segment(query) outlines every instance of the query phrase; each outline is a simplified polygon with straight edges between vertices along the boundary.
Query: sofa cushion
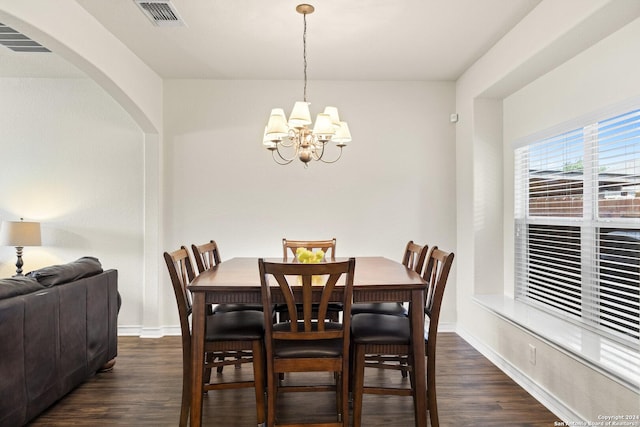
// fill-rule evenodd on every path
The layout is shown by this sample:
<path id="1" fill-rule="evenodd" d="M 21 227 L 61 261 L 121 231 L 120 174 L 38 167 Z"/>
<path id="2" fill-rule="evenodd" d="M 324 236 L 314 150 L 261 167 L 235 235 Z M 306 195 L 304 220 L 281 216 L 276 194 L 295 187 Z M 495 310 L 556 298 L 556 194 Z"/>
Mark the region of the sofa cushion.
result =
<path id="1" fill-rule="evenodd" d="M 35 279 L 24 276 L 18 276 L 14 277 L 0 279 L 0 300 L 16 296 L 28 294 L 45 288 L 42 284 L 38 283 Z"/>
<path id="2" fill-rule="evenodd" d="M 70 282 L 101 273 L 103 270 L 100 262 L 97 258 L 91 257 L 82 257 L 75 261 L 65 264 L 51 266 L 30 272 L 26 276 L 36 279 L 42 285 L 48 287 Z"/>

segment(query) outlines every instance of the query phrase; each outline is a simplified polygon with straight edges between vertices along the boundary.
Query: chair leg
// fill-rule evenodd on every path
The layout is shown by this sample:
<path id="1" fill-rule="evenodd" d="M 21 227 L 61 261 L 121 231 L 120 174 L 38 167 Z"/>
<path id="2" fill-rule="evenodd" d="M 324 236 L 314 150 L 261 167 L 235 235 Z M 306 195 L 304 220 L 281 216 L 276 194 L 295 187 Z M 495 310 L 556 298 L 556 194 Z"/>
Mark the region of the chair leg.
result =
<path id="1" fill-rule="evenodd" d="M 223 372 L 224 365 L 221 365 L 217 367 L 216 372 L 219 374 Z M 222 356 L 219 356 L 218 359 L 219 361 L 223 362 L 225 358 L 223 354 Z M 210 359 L 213 361 L 214 359 L 215 358 Z"/>
<path id="2" fill-rule="evenodd" d="M 343 360 L 343 370 L 341 378 L 341 382 L 339 385 L 341 388 L 341 402 L 342 406 L 341 410 L 342 416 L 343 427 L 349 427 L 349 421 L 350 423 L 349 414 L 349 388 L 350 384 L 349 373 L 348 368 L 350 363 L 348 359 Z"/>
<path id="3" fill-rule="evenodd" d="M 402 378 L 407 378 L 408 376 L 408 369 L 406 368 L 407 364 L 406 360 L 402 359 L 401 359 L 399 363 L 401 366 L 401 374 Z"/>
<path id="4" fill-rule="evenodd" d="M 411 394 L 413 402 L 414 408 L 416 408 L 416 392 L 415 383 L 416 385 L 415 376 L 415 371 L 414 362 L 413 358 L 409 355 L 407 359 L 407 363 L 410 368 L 408 373 L 409 375 Z"/>
<path id="5" fill-rule="evenodd" d="M 267 376 L 267 427 L 275 427 L 275 418 L 276 401 L 278 377 L 278 373 L 273 373 L 273 369 L 268 368 L 267 371 L 271 371 Z"/>
<path id="6" fill-rule="evenodd" d="M 183 385 L 181 406 L 179 426 L 182 427 L 186 427 L 188 424 L 188 420 L 190 408 L 190 392 L 184 389 L 190 389 L 190 384 L 185 384 L 187 386 Z"/>
<path id="7" fill-rule="evenodd" d="M 255 340 L 252 345 L 253 361 L 254 384 L 256 399 L 257 421 L 259 426 L 263 426 L 265 422 L 264 379 L 264 370 L 263 349 L 262 340 Z"/>
<path id="8" fill-rule="evenodd" d="M 354 377 L 353 384 L 353 427 L 361 427 L 362 408 L 363 400 L 364 376 L 365 354 L 365 346 L 361 345 L 355 344 L 355 349 L 353 367 L 354 368 L 353 373 Z"/>
<path id="9" fill-rule="evenodd" d="M 439 421 L 437 405 L 436 390 L 435 365 L 435 361 L 432 356 L 432 360 L 427 359 L 427 405 L 431 423 L 431 427 L 439 427 Z"/>
<path id="10" fill-rule="evenodd" d="M 187 360 L 183 365 L 183 373 L 182 394 L 180 416 L 179 427 L 187 427 L 190 409 L 191 398 L 190 369 L 190 360 Z"/>
<path id="11" fill-rule="evenodd" d="M 236 356 L 236 360 L 235 369 L 240 369 L 242 366 L 242 361 L 241 363 L 242 356 L 242 352 L 238 351 Z"/>
<path id="12" fill-rule="evenodd" d="M 338 417 L 338 421 L 341 422 L 343 421 L 344 412 L 343 411 L 343 404 L 342 404 L 344 397 L 342 394 L 342 376 L 340 372 L 334 372 L 334 378 L 336 389 L 336 412 Z M 348 411 L 347 416 L 348 418 Z"/>
<path id="13" fill-rule="evenodd" d="M 428 388 L 427 392 L 428 410 L 430 418 L 431 423 L 431 427 L 439 427 L 439 419 L 438 415 L 435 387 L 433 390 Z"/>

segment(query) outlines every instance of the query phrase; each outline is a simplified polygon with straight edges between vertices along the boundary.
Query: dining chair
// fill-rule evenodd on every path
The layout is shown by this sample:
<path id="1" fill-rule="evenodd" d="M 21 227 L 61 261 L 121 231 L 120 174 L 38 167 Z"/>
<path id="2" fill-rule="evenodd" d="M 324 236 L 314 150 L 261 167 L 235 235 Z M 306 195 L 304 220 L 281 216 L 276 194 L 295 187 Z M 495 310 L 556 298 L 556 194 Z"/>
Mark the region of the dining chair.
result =
<path id="1" fill-rule="evenodd" d="M 328 259 L 335 260 L 336 239 L 334 238 L 326 240 L 292 240 L 284 238 L 282 239 L 283 255 L 283 260 L 288 261 L 289 253 L 293 254 L 294 259 L 296 259 L 296 251 L 300 248 L 304 248 L 311 251 L 316 250 L 321 250 L 325 253 L 324 260 Z M 342 311 L 342 305 L 334 303 L 329 305 L 329 318 L 333 321 L 339 321 L 339 316 Z M 288 320 L 288 312 L 286 304 L 276 304 L 274 310 L 280 321 Z"/>
<path id="2" fill-rule="evenodd" d="M 208 242 L 200 245 L 192 244 L 191 247 L 195 261 L 199 274 L 216 266 L 221 262 L 220 252 L 217 244 L 213 239 Z M 262 304 L 252 304 L 228 303 L 226 304 L 218 304 L 213 307 L 212 312 L 217 313 L 244 310 L 251 310 L 262 311 Z"/>
<path id="3" fill-rule="evenodd" d="M 213 239 L 208 242 L 200 245 L 192 244 L 191 247 L 196 266 L 199 274 L 216 266 L 221 262 L 220 252 L 217 244 Z M 262 304 L 227 303 L 223 304 L 208 305 L 207 309 L 210 314 L 223 313 L 235 311 L 249 310 L 262 311 Z M 235 367 L 238 368 L 242 365 L 242 352 L 236 353 L 231 351 L 226 353 L 221 353 L 217 355 L 218 360 L 223 360 L 228 357 L 236 359 Z M 219 364 L 216 369 L 218 373 L 223 373 L 224 364 Z M 210 353 L 209 358 L 213 357 Z"/>
<path id="4" fill-rule="evenodd" d="M 385 303 L 354 303 L 352 307 L 352 315 L 364 313 L 388 314 L 393 315 L 408 316 L 407 310 L 404 306 L 403 302 L 387 302 Z M 402 262 L 406 267 L 415 271 L 420 275 L 423 269 L 426 256 L 428 249 L 427 245 L 423 246 L 416 244 L 412 240 L 407 243 L 403 256 Z"/>
<path id="5" fill-rule="evenodd" d="M 354 303 L 352 306 L 352 316 L 357 314 L 366 313 L 383 314 L 408 317 L 408 312 L 403 302 L 385 302 L 383 303 Z M 403 265 L 421 275 L 423 269 L 426 256 L 428 249 L 428 245 L 422 246 L 417 244 L 410 240 L 406 245 L 402 260 Z M 401 376 L 405 379 L 408 375 L 408 371 L 406 368 L 406 359 L 403 355 L 379 354 L 366 354 L 366 360 L 370 363 L 382 363 L 386 364 L 396 361 L 402 366 L 401 371 Z M 352 359 L 353 357 L 353 348 L 352 350 Z"/>
<path id="6" fill-rule="evenodd" d="M 267 375 L 267 427 L 276 426 L 276 401 L 279 392 L 292 391 L 336 391 L 336 421 L 319 424 L 314 422 L 286 424 L 288 426 L 321 425 L 325 427 L 347 427 L 349 423 L 348 401 L 349 373 L 350 312 L 353 290 L 353 277 L 355 269 L 355 259 L 351 258 L 347 261 L 312 264 L 267 262 L 259 258 L 259 267 L 263 304 L 267 306 L 273 303 L 273 287 L 277 289 L 286 302 L 290 321 L 271 323 L 271 318 L 265 313 L 265 340 Z M 280 380 L 280 374 L 298 372 L 332 372 L 334 381 L 329 384 L 288 385 Z M 341 302 L 345 312 L 342 323 L 331 321 L 328 317 L 328 307 L 331 302 Z M 317 303 L 317 316 L 314 312 L 313 303 Z M 336 286 L 340 278 L 344 276 L 344 282 Z M 298 305 L 302 304 L 301 317 Z"/>
<path id="7" fill-rule="evenodd" d="M 253 387 L 255 391 L 257 418 L 258 425 L 265 423 L 264 390 L 264 356 L 263 352 L 264 324 L 262 312 L 245 310 L 210 315 L 206 316 L 206 339 L 204 347 L 204 353 L 201 358 L 205 381 L 202 387 L 202 392 L 235 388 Z M 182 394 L 180 418 L 180 427 L 186 426 L 189 416 L 191 397 L 191 338 L 190 317 L 192 313 L 191 296 L 187 286 L 195 277 L 188 250 L 184 245 L 178 250 L 164 253 L 164 257 L 172 284 L 177 304 L 181 328 L 183 364 Z M 211 368 L 238 363 L 252 362 L 254 379 L 249 381 L 223 382 L 211 383 Z M 216 356 L 226 354 L 230 350 L 243 356 L 238 360 L 229 361 L 221 360 Z"/>
<path id="8" fill-rule="evenodd" d="M 411 332 L 409 317 L 370 313 L 353 314 L 351 323 L 353 353 L 354 357 L 353 366 L 353 427 L 361 427 L 363 394 L 386 394 L 412 396 L 415 403 L 415 392 L 414 363 L 424 363 L 424 361 L 415 361 L 410 358 L 412 342 L 410 342 Z M 427 385 L 427 404 L 432 427 L 439 427 L 435 381 L 436 341 L 441 305 L 447 280 L 455 254 L 443 251 L 434 246 L 428 251 L 423 277 L 427 284 L 424 307 L 414 309 L 423 309 L 428 323 L 428 331 L 425 335 L 425 345 Z M 397 369 L 409 369 L 411 388 L 393 388 L 389 386 L 364 386 L 364 373 L 365 367 L 370 368 Z M 391 355 L 403 355 L 406 360 L 406 366 L 395 362 L 389 363 L 372 363 L 366 360 L 366 354 Z"/>
<path id="9" fill-rule="evenodd" d="M 284 238 L 282 239 L 283 251 L 283 260 L 287 262 L 290 251 L 295 259 L 297 248 L 304 248 L 309 250 L 320 249 L 324 251 L 325 255 L 325 259 L 335 260 L 336 238 L 334 238 L 327 240 L 292 240 Z"/>

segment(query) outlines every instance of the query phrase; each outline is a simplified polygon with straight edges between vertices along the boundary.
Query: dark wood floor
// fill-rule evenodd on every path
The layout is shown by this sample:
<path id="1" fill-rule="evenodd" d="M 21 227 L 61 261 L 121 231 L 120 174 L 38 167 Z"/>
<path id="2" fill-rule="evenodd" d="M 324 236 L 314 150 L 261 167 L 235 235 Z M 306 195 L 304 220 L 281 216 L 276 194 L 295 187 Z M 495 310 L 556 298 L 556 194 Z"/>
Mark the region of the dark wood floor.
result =
<path id="1" fill-rule="evenodd" d="M 36 426 L 173 426 L 178 424 L 181 384 L 181 351 L 179 338 L 143 339 L 132 337 L 120 337 L 117 362 L 113 371 L 98 374 L 72 392 L 30 424 Z M 440 422 L 443 427 L 464 426 L 522 426 L 551 427 L 558 418 L 551 413 L 456 334 L 443 332 L 438 338 L 437 381 Z M 211 392 L 204 400 L 203 425 L 230 427 L 256 425 L 254 394 L 251 388 Z M 363 425 L 369 427 L 404 427 L 413 425 L 412 404 L 411 398 L 402 397 L 365 395 Z M 322 418 L 333 410 L 333 395 L 313 393 L 294 393 L 279 400 L 278 413 L 288 419 Z M 398 371 L 369 370 L 366 381 L 402 381 Z M 250 366 L 245 365 L 239 369 L 226 367 L 222 377 L 252 375 Z"/>

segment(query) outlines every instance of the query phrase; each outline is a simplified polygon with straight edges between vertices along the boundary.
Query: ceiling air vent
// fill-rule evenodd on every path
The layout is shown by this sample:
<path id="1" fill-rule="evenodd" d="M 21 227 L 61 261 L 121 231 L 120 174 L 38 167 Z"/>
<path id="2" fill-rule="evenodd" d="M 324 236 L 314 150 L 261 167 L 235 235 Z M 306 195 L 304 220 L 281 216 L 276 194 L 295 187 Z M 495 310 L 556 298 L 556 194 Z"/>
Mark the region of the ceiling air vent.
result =
<path id="1" fill-rule="evenodd" d="M 136 0 L 134 1 L 152 23 L 157 26 L 184 26 L 184 23 L 175 8 L 169 0 Z"/>
<path id="2" fill-rule="evenodd" d="M 10 27 L 0 23 L 0 44 L 16 52 L 50 52 L 50 50 Z"/>

